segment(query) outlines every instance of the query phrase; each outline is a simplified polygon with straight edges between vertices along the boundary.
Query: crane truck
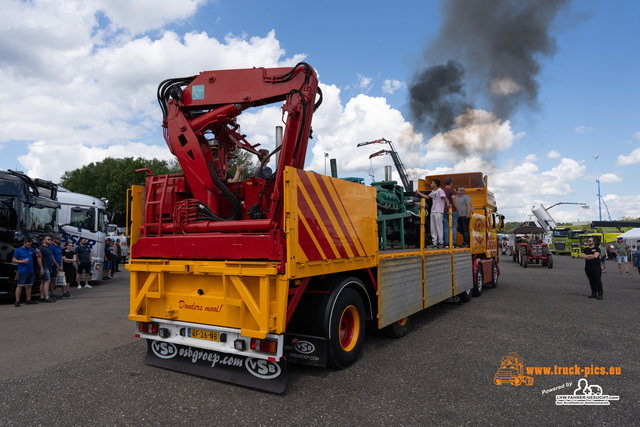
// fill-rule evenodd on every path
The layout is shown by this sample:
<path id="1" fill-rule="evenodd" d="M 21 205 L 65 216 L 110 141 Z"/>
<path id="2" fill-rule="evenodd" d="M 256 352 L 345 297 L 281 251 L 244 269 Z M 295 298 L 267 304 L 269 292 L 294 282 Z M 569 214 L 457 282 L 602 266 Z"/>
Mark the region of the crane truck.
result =
<path id="1" fill-rule="evenodd" d="M 363 348 L 366 321 L 392 338 L 407 334 L 412 314 L 457 295 L 468 301 L 472 293 L 480 296 L 483 286 L 495 286 L 499 276 L 496 230 L 499 226 L 495 200 L 482 173 L 461 174 L 453 179 L 478 190 L 471 222 L 473 247 L 425 249 L 424 202 L 420 210 L 420 240 L 414 247 L 397 250 L 379 249 L 376 188 L 303 170 L 313 114 L 323 101 L 315 71 L 305 62 L 290 68 L 260 68 L 203 72 L 194 76 L 166 80 L 158 87 L 158 99 L 163 115 L 165 141 L 182 166 L 183 174 L 155 176 L 147 169 L 145 186 L 132 186 L 128 194 L 128 232 L 131 238 L 129 319 L 135 322 L 136 336 L 147 341 L 146 364 L 278 393 L 286 391 L 286 361 L 345 369 L 357 360 Z M 285 129 L 269 157 L 278 153 L 277 167 L 269 179 L 251 177 L 240 182 L 226 182 L 228 161 L 239 148 L 257 154 L 257 149 L 239 131 L 237 118 L 245 109 L 281 102 Z"/>

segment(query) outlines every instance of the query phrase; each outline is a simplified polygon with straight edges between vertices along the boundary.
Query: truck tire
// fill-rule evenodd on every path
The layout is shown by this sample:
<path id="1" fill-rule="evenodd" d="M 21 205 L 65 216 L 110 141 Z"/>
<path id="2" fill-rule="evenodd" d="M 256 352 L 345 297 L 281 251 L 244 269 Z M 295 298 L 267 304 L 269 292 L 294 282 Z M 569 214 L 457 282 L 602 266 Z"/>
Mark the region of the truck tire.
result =
<path id="1" fill-rule="evenodd" d="M 342 288 L 335 299 L 331 311 L 329 318 L 328 331 L 328 361 L 331 366 L 338 368 L 346 368 L 355 362 L 358 358 L 362 349 L 364 339 L 366 322 L 364 305 L 360 296 L 355 290 L 347 288 Z"/>
<path id="2" fill-rule="evenodd" d="M 475 281 L 472 293 L 474 297 L 479 297 L 482 295 L 483 283 L 483 272 L 482 263 L 478 263 L 475 276 Z"/>
<path id="3" fill-rule="evenodd" d="M 496 288 L 498 284 L 499 278 L 499 271 L 497 262 L 494 260 L 492 264 L 492 280 L 490 286 L 492 288 Z"/>
<path id="4" fill-rule="evenodd" d="M 548 259 L 547 265 L 549 269 L 552 269 L 553 267 L 553 258 L 551 254 L 549 254 Z"/>
<path id="5" fill-rule="evenodd" d="M 527 268 L 528 263 L 528 259 L 525 255 L 523 258 L 523 262 L 522 266 L 525 268 Z"/>
<path id="6" fill-rule="evenodd" d="M 469 290 L 458 295 L 458 296 L 462 302 L 470 302 L 472 298 L 473 294 L 473 289 L 469 289 Z"/>
<path id="7" fill-rule="evenodd" d="M 381 329 L 382 334 L 388 337 L 393 338 L 402 338 L 408 333 L 410 321 L 410 317 L 405 317 L 405 318 L 395 322 Z"/>

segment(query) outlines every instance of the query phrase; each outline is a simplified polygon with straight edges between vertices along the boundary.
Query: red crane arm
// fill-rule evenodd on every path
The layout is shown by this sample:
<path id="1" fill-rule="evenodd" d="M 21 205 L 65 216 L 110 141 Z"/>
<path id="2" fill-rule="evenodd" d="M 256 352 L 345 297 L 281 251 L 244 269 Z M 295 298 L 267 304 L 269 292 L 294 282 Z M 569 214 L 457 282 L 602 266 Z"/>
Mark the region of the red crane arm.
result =
<path id="1" fill-rule="evenodd" d="M 206 204 L 215 212 L 215 203 L 209 202 L 222 192 L 213 173 L 223 181 L 226 175 L 226 161 L 232 151 L 239 147 L 257 154 L 255 147 L 247 142 L 244 135 L 239 133 L 236 118 L 245 109 L 284 101 L 282 108 L 287 117 L 279 164 L 276 173 L 275 189 L 279 189 L 284 166 L 303 167 L 310 133 L 318 82 L 315 72 L 308 64 L 301 63 L 292 68 L 262 68 L 210 71 L 203 72 L 191 78 L 167 80 L 160 85 L 158 97 L 164 112 L 165 139 L 171 151 L 178 159 L 194 197 Z"/>

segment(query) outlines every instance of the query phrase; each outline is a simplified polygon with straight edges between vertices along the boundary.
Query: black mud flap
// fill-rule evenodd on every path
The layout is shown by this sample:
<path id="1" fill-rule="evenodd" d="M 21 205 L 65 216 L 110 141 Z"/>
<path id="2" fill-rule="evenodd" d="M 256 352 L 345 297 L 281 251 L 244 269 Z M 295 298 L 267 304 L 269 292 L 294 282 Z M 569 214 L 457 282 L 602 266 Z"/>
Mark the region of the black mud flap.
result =
<path id="1" fill-rule="evenodd" d="M 327 344 L 325 338 L 299 334 L 293 333 L 291 334 L 285 334 L 284 341 L 284 355 L 288 361 L 303 364 L 322 367 L 327 367 Z"/>
<path id="2" fill-rule="evenodd" d="M 286 361 L 275 362 L 243 356 L 226 354 L 204 349 L 161 341 L 147 340 L 148 351 L 144 360 L 146 364 L 172 370 L 262 390 L 275 393 L 284 393 L 287 385 Z"/>

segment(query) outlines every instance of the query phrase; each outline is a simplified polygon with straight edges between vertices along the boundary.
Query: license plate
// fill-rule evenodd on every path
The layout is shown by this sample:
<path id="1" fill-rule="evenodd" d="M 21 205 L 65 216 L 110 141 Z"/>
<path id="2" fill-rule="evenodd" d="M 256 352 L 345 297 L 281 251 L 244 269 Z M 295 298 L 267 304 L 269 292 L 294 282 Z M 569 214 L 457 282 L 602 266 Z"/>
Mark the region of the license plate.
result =
<path id="1" fill-rule="evenodd" d="M 219 343 L 219 333 L 217 332 L 188 328 L 188 336 L 192 338 L 214 341 Z"/>

